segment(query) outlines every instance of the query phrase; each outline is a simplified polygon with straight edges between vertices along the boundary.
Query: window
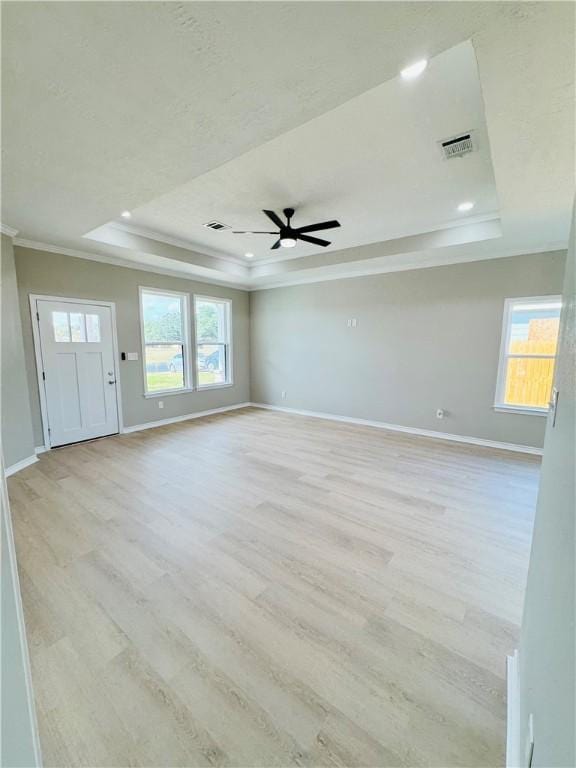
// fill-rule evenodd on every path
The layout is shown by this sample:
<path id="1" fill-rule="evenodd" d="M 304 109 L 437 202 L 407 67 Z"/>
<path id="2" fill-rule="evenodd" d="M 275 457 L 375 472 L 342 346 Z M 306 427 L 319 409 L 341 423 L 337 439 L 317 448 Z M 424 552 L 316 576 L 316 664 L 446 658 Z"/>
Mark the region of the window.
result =
<path id="1" fill-rule="evenodd" d="M 195 296 L 196 357 L 198 384 L 198 388 L 206 388 L 231 384 L 232 380 L 230 344 L 230 312 L 231 304 L 229 300 L 206 297 Z"/>
<path id="2" fill-rule="evenodd" d="M 79 342 L 98 343 L 101 341 L 99 320 L 98 314 L 87 314 L 79 312 L 52 311 L 52 323 L 55 341 L 62 343 Z"/>
<path id="3" fill-rule="evenodd" d="M 558 295 L 532 298 L 507 299 L 505 303 L 496 399 L 495 407 L 502 410 L 544 412 L 548 410 L 553 381 L 558 338 L 561 299 Z"/>
<path id="4" fill-rule="evenodd" d="M 146 288 L 140 288 L 140 296 L 145 394 L 169 393 L 191 389 L 189 345 L 188 295 L 174 292 L 163 292 Z"/>

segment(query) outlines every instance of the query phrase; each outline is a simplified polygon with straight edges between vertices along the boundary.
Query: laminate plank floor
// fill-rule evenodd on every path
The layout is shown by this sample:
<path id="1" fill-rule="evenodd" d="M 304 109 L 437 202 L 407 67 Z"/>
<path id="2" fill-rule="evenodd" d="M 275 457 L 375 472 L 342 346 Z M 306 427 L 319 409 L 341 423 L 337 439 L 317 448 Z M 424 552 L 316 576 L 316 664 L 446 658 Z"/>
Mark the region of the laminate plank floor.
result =
<path id="1" fill-rule="evenodd" d="M 46 766 L 498 766 L 504 765 L 506 656 L 517 646 L 539 472 L 537 457 L 427 439 L 364 427 L 250 408 L 55 450 L 40 456 L 40 462 L 8 479 L 44 762 Z"/>

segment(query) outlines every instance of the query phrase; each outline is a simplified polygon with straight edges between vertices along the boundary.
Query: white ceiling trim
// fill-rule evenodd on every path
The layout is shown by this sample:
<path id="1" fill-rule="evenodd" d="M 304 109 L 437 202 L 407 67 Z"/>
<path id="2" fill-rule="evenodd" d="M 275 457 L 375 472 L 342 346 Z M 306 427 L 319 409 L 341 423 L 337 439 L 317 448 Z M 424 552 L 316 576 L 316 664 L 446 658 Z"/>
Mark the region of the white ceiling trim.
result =
<path id="1" fill-rule="evenodd" d="M 0 232 L 13 238 L 17 236 L 19 230 L 15 229 L 4 224 L 0 223 Z"/>

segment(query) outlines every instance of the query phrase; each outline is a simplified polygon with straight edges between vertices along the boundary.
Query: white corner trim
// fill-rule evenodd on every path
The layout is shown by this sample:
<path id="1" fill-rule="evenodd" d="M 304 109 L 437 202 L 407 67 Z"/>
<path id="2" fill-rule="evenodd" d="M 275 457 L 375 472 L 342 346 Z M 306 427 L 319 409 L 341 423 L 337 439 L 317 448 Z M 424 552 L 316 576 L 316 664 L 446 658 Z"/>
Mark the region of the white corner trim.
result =
<path id="1" fill-rule="evenodd" d="M 511 451 L 541 456 L 544 453 L 542 449 L 531 446 L 502 442 L 423 429 L 358 418 L 336 415 L 328 413 L 302 410 L 253 402 L 249 404 L 253 407 L 267 409 L 299 415 L 336 421 L 388 430 L 437 439 Z"/>
<path id="2" fill-rule="evenodd" d="M 519 653 L 516 649 L 512 656 L 507 656 L 507 732 L 506 755 L 506 768 L 520 768 L 520 696 L 519 673 Z"/>
<path id="3" fill-rule="evenodd" d="M 6 225 L 2 223 L 0 223 L 0 232 L 13 238 L 17 236 L 19 230 L 13 228 Z"/>
<path id="4" fill-rule="evenodd" d="M 32 455 L 12 465 L 5 468 L 5 472 L 6 478 L 22 470 L 38 461 L 36 455 Z"/>
<path id="5" fill-rule="evenodd" d="M 39 446 L 35 447 L 35 454 L 38 455 L 51 450 L 51 448 L 44 445 Z"/>
<path id="6" fill-rule="evenodd" d="M 124 427 L 121 433 L 125 434 L 167 425 L 184 421 L 195 419 L 248 407 L 252 405 L 249 401 L 241 403 L 193 413 L 175 417 L 149 422 L 142 424 Z"/>

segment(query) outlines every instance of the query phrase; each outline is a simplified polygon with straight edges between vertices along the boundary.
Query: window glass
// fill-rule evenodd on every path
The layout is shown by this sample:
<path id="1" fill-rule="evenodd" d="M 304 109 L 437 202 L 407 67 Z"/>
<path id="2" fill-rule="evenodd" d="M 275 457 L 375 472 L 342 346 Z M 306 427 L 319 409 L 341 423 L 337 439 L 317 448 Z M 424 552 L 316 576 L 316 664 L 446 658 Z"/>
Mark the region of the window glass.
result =
<path id="1" fill-rule="evenodd" d="M 228 305 L 221 302 L 211 301 L 198 299 L 196 302 L 196 318 L 197 336 L 199 342 L 207 342 L 212 341 L 216 342 L 225 340 L 226 310 Z"/>
<path id="2" fill-rule="evenodd" d="M 197 354 L 198 383 L 201 386 L 226 383 L 226 345 L 222 344 L 199 344 Z"/>
<path id="3" fill-rule="evenodd" d="M 183 341 L 183 321 L 182 300 L 181 296 L 165 295 L 144 292 L 142 296 L 142 308 L 143 312 L 145 343 L 151 343 Z"/>
<path id="4" fill-rule="evenodd" d="M 188 387 L 188 339 L 186 323 L 187 311 L 186 295 L 177 294 L 164 294 L 142 289 L 141 294 L 141 304 L 144 350 L 145 384 L 146 392 L 150 393 L 183 389 Z"/>
<path id="5" fill-rule="evenodd" d="M 505 315 L 503 332 L 506 342 L 503 346 L 496 405 L 510 406 L 516 408 L 529 408 L 548 409 L 554 377 L 555 361 L 558 339 L 561 303 L 557 296 L 543 299 L 533 299 L 507 300 L 505 307 Z"/>
<path id="6" fill-rule="evenodd" d="M 100 331 L 99 316 L 96 314 L 86 314 L 85 318 L 86 326 L 86 337 L 88 342 L 99 343 L 101 340 Z"/>
<path id="7" fill-rule="evenodd" d="M 553 379 L 554 367 L 555 362 L 554 358 L 525 357 L 509 357 L 507 363 L 506 380 L 505 403 L 511 405 L 544 408 L 548 407 Z"/>
<path id="8" fill-rule="evenodd" d="M 150 392 L 174 389 L 184 388 L 184 370 L 183 347 L 177 344 L 171 345 L 164 344 L 160 345 L 145 344 L 145 363 L 147 383 L 147 388 Z"/>
<path id="9" fill-rule="evenodd" d="M 55 342 L 70 342 L 70 330 L 68 316 L 67 312 L 52 311 L 52 320 L 54 335 Z"/>
<path id="10" fill-rule="evenodd" d="M 230 361 L 230 302 L 226 300 L 212 299 L 204 297 L 195 297 L 196 357 L 196 363 L 199 387 L 217 386 L 230 383 L 231 378 Z"/>
<path id="11" fill-rule="evenodd" d="M 84 313 L 69 313 L 70 320 L 71 340 L 73 342 L 86 342 L 84 319 Z"/>
<path id="12" fill-rule="evenodd" d="M 512 354 L 541 354 L 555 355 L 557 344 L 559 328 L 559 307 L 557 303 L 541 304 L 531 307 L 527 304 L 514 306 L 511 315 L 511 328 L 508 351 Z"/>

